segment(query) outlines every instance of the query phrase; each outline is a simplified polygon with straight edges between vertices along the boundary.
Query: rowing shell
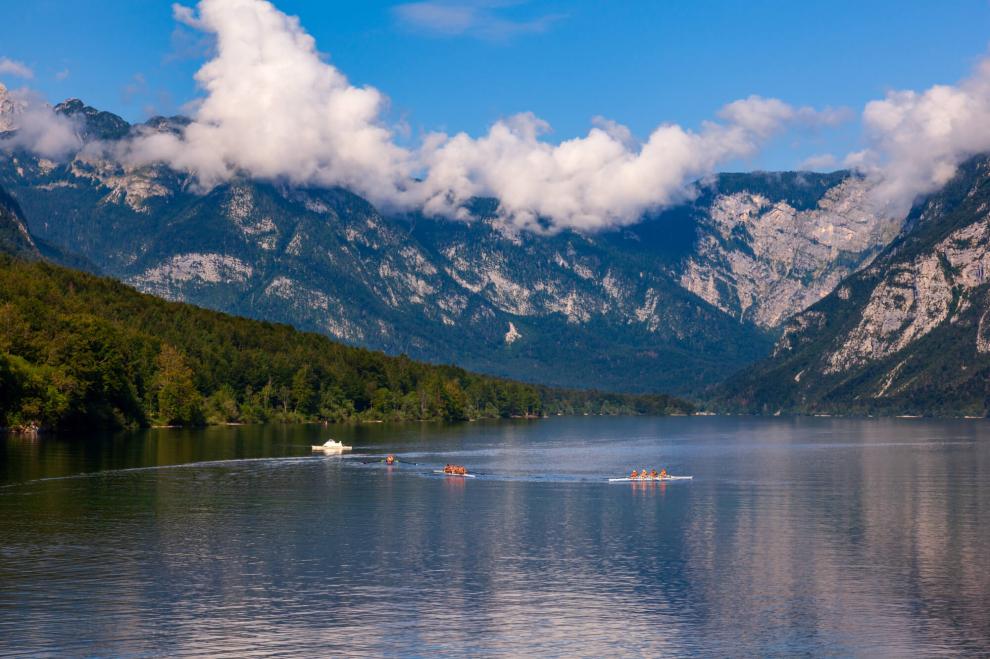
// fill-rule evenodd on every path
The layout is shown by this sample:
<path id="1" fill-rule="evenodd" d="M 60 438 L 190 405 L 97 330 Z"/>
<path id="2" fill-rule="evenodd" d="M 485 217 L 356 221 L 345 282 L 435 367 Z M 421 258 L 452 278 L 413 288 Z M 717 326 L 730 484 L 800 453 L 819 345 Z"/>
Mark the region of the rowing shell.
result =
<path id="1" fill-rule="evenodd" d="M 693 476 L 668 476 L 666 477 L 632 478 L 628 477 L 620 478 L 609 478 L 608 482 L 652 482 L 680 480 L 689 480 L 693 479 Z"/>
<path id="2" fill-rule="evenodd" d="M 433 473 L 447 476 L 469 478 L 476 478 L 476 475 L 472 474 L 458 474 L 445 472 L 442 470 L 434 470 Z"/>

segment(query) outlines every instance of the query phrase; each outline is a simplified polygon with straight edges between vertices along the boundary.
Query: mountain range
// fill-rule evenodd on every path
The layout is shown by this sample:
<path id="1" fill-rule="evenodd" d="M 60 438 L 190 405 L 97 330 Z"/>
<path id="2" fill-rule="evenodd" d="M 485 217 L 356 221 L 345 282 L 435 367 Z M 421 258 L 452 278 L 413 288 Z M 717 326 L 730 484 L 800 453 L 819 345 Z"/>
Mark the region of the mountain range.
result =
<path id="1" fill-rule="evenodd" d="M 766 356 L 782 328 L 874 260 L 901 234 L 903 222 L 884 215 L 871 200 L 868 181 L 846 171 L 824 174 L 803 172 L 724 174 L 698 182 L 691 201 L 647 216 L 633 226 L 590 233 L 521 231 L 499 219 L 497 199 L 476 199 L 470 221 L 385 212 L 348 190 L 304 188 L 243 178 L 202 192 L 189 177 L 162 166 L 131 168 L 98 154 L 107 150 L 85 149 L 68 162 L 49 160 L 24 151 L 0 152 L 0 182 L 24 213 L 26 228 L 41 254 L 58 263 L 116 277 L 144 292 L 246 316 L 284 322 L 352 344 L 534 382 L 625 391 L 699 392 Z M 177 131 L 187 122 L 181 117 L 157 117 L 137 126 L 74 99 L 55 106 L 56 113 L 74 119 L 81 140 L 111 145 L 136 131 Z M 0 89 L 0 119 L 7 130 L 16 130 L 17 108 Z"/>
<path id="2" fill-rule="evenodd" d="M 203 191 L 187 176 L 162 166 L 130 168 L 100 154 L 113 149 L 85 149 L 69 161 L 57 162 L 18 149 L 0 153 L 0 232 L 2 250 L 108 275 L 160 297 L 317 331 L 350 344 L 538 383 L 626 391 L 667 391 L 705 397 L 717 409 L 758 413 L 985 415 L 990 404 L 990 281 L 990 158 L 969 160 L 946 187 L 918 202 L 907 218 L 887 217 L 871 195 L 871 181 L 848 171 L 723 174 L 697 182 L 690 201 L 649 215 L 630 226 L 595 232 L 519 230 L 499 217 L 497 199 L 474 199 L 470 221 L 384 211 L 352 192 L 240 179 Z M 81 141 L 112 145 L 137 131 L 179 131 L 186 122 L 182 117 L 156 117 L 138 126 L 72 99 L 53 109 L 74 121 Z M 0 118 L 6 131 L 16 131 L 18 107 L 0 91 Z"/>

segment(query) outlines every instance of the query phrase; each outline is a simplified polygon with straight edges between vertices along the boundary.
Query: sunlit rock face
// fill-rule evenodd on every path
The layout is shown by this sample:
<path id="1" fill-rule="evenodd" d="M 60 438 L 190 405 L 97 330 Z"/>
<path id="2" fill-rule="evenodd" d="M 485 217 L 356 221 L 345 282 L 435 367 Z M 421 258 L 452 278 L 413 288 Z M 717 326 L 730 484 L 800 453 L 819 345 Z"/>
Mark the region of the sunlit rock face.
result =
<path id="1" fill-rule="evenodd" d="M 825 192 L 814 208 L 799 211 L 786 201 L 775 201 L 764 194 L 745 192 L 717 195 L 700 224 L 698 239 L 692 254 L 685 259 L 679 281 L 686 288 L 728 313 L 766 328 L 776 327 L 831 292 L 842 279 L 867 264 L 899 232 L 900 220 L 884 216 L 877 203 L 870 198 L 868 184 L 859 178 L 847 178 Z"/>
<path id="2" fill-rule="evenodd" d="M 946 322 L 953 322 L 971 309 L 973 292 L 986 284 L 990 275 L 990 214 L 975 214 L 973 223 L 952 232 L 928 251 L 910 261 L 891 268 L 872 292 L 865 306 L 860 312 L 857 326 L 846 335 L 839 348 L 829 355 L 827 372 L 837 372 L 886 357 L 901 350 Z M 978 331 L 974 344 L 981 353 L 987 352 L 982 332 Z M 980 318 L 979 328 L 984 326 L 985 311 Z"/>
<path id="3" fill-rule="evenodd" d="M 966 163 L 949 185 L 917 206 L 899 237 L 867 267 L 844 280 L 829 296 L 787 321 L 770 359 L 722 388 L 724 397 L 734 404 L 769 411 L 783 410 L 865 412 L 891 410 L 906 413 L 939 413 L 982 416 L 988 412 L 985 384 L 990 363 L 990 161 L 983 156 Z"/>

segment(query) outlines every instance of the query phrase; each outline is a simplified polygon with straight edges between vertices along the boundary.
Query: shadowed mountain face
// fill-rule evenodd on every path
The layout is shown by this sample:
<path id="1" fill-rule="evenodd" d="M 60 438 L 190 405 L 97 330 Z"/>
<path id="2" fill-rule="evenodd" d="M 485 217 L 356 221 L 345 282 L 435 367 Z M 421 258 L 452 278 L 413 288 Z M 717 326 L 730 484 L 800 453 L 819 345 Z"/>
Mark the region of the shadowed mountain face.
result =
<path id="1" fill-rule="evenodd" d="M 519 232 L 498 219 L 496 201 L 478 200 L 473 222 L 382 214 L 364 199 L 342 190 L 299 189 L 276 184 L 236 180 L 201 194 L 192 191 L 187 177 L 164 167 L 129 169 L 108 160 L 83 156 L 62 164 L 19 153 L 0 156 L 0 183 L 19 200 L 32 233 L 49 245 L 55 261 L 77 255 L 97 269 L 156 295 L 320 331 L 347 342 L 531 381 L 622 390 L 697 391 L 765 355 L 779 324 L 830 292 L 839 280 L 870 261 L 896 233 L 900 224 L 880 216 L 870 203 L 865 182 L 843 172 L 827 175 L 799 173 L 723 175 L 699 185 L 696 201 L 646 218 L 636 226 L 596 234 Z M 82 137 L 115 141 L 134 129 L 117 117 L 70 100 L 56 109 L 77 119 Z M 155 117 L 139 130 L 180 131 L 183 119 Z"/>
<path id="2" fill-rule="evenodd" d="M 945 188 L 916 207 L 908 219 L 903 233 L 868 267 L 843 281 L 829 296 L 788 321 L 770 359 L 721 386 L 720 397 L 726 406 L 764 412 L 793 411 L 820 413 L 926 413 L 950 415 L 986 415 L 990 398 L 990 215 L 990 160 L 983 156 L 968 162 Z"/>
<path id="3" fill-rule="evenodd" d="M 7 253 L 22 257 L 35 258 L 40 256 L 38 249 L 30 235 L 22 217 L 19 204 L 8 194 L 0 188 L 0 253 Z"/>

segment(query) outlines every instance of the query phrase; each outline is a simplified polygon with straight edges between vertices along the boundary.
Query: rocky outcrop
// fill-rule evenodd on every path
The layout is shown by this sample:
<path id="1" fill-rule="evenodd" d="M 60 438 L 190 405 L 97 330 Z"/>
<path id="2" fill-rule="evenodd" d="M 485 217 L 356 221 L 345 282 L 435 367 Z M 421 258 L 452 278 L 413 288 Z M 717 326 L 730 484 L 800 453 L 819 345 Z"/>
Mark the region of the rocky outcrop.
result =
<path id="1" fill-rule="evenodd" d="M 24 111 L 25 104 L 14 97 L 4 85 L 0 82 L 0 133 L 11 131 L 16 129 L 19 115 Z"/>
<path id="2" fill-rule="evenodd" d="M 183 299 L 182 288 L 189 283 L 202 284 L 242 284 L 250 278 L 253 273 L 253 267 L 233 256 L 213 253 L 186 253 L 172 256 L 165 261 L 134 276 L 127 278 L 125 281 L 139 289 L 169 299 Z"/>

